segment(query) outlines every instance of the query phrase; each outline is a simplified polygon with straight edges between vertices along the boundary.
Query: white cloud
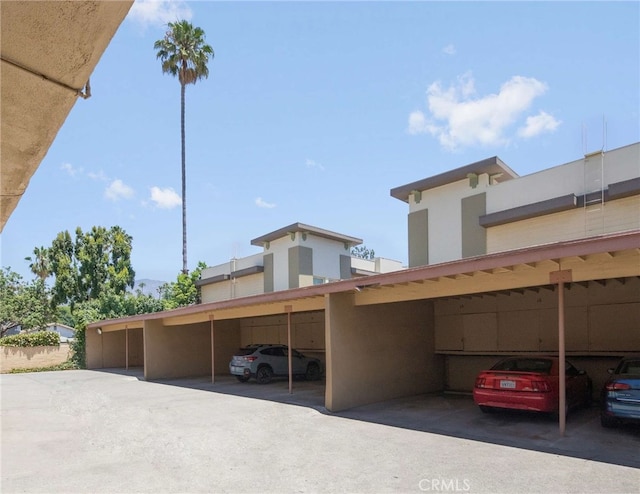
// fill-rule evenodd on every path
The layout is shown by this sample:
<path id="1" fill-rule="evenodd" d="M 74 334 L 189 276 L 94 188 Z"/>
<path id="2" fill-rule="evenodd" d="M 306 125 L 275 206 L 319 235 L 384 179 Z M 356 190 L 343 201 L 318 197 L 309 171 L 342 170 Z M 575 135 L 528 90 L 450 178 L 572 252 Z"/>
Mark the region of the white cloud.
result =
<path id="1" fill-rule="evenodd" d="M 552 132 L 560 125 L 561 121 L 558 120 L 544 111 L 540 111 L 538 115 L 526 117 L 526 125 L 518 130 L 518 136 L 525 138 L 530 138 L 545 132 Z"/>
<path id="2" fill-rule="evenodd" d="M 128 199 L 134 196 L 134 190 L 130 187 L 122 182 L 123 181 L 119 179 L 115 179 L 105 190 L 104 195 L 107 199 L 114 201 L 118 201 L 120 199 Z"/>
<path id="3" fill-rule="evenodd" d="M 140 24 L 145 27 L 150 25 L 157 26 L 164 26 L 169 22 L 173 22 L 177 20 L 190 20 L 192 16 L 192 12 L 189 6 L 183 0 L 136 0 L 130 10 L 127 18 Z"/>
<path id="4" fill-rule="evenodd" d="M 60 168 L 68 173 L 71 177 L 75 177 L 78 173 L 82 173 L 82 168 L 75 168 L 72 164 L 68 163 L 63 163 Z"/>
<path id="5" fill-rule="evenodd" d="M 416 110 L 409 115 L 409 121 L 408 132 L 413 135 L 429 132 L 429 125 L 425 116 L 423 112 L 419 110 Z"/>
<path id="6" fill-rule="evenodd" d="M 455 46 L 452 44 L 448 44 L 448 45 L 444 47 L 442 51 L 446 54 L 449 55 L 455 55 L 457 52 Z"/>
<path id="7" fill-rule="evenodd" d="M 276 207 L 276 204 L 266 202 L 260 197 L 259 197 L 255 199 L 255 203 L 258 207 L 263 208 L 271 209 Z"/>
<path id="8" fill-rule="evenodd" d="M 92 179 L 98 181 L 107 181 L 109 180 L 106 174 L 101 170 L 98 172 L 87 172 L 87 176 Z"/>
<path id="9" fill-rule="evenodd" d="M 325 169 L 323 165 L 311 159 L 306 159 L 305 164 L 307 168 L 315 168 L 321 171 L 324 171 Z"/>
<path id="10" fill-rule="evenodd" d="M 533 78 L 514 76 L 502 85 L 498 93 L 480 97 L 476 95 L 475 82 L 469 72 L 458 78 L 457 84 L 444 89 L 438 80 L 430 85 L 427 91 L 427 100 L 430 113 L 429 119 L 420 111 L 413 111 L 409 117 L 408 132 L 412 134 L 427 133 L 437 138 L 442 146 L 451 150 L 470 145 L 503 145 L 509 142 L 507 131 L 531 105 L 534 99 L 546 92 L 547 88 L 546 84 Z"/>
<path id="11" fill-rule="evenodd" d="M 163 209 L 171 209 L 178 206 L 182 203 L 180 196 L 171 188 L 166 188 L 162 189 L 158 187 L 154 186 L 151 189 L 151 200 L 155 205 L 157 207 Z"/>

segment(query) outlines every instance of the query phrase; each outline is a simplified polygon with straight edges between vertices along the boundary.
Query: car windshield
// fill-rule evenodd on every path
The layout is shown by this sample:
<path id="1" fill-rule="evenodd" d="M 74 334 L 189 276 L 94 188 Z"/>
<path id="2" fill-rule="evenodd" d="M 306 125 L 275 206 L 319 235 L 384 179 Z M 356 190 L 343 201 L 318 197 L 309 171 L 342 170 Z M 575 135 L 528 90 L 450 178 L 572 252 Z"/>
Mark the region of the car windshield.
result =
<path id="1" fill-rule="evenodd" d="M 617 374 L 640 375 L 640 360 L 626 360 L 622 362 L 619 367 Z"/>
<path id="2" fill-rule="evenodd" d="M 493 366 L 491 370 L 509 371 L 528 372 L 533 372 L 550 375 L 552 364 L 552 360 L 546 359 L 520 358 L 518 359 L 507 359 L 500 362 Z"/>

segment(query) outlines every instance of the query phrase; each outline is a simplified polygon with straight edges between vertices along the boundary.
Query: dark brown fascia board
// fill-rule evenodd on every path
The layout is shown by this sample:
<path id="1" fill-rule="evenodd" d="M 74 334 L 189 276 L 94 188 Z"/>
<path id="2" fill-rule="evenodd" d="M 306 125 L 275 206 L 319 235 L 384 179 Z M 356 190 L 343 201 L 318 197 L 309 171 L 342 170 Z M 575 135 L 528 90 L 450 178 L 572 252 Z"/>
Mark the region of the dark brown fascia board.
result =
<path id="1" fill-rule="evenodd" d="M 270 242 L 287 236 L 292 233 L 305 233 L 312 234 L 316 236 L 349 244 L 351 246 L 362 244 L 363 240 L 358 238 L 345 235 L 301 223 L 298 222 L 269 233 L 251 240 L 251 245 L 262 246 L 267 242 Z"/>
<path id="2" fill-rule="evenodd" d="M 264 267 L 262 266 L 256 265 L 258 266 L 253 266 L 232 272 L 231 275 L 232 278 L 238 278 L 264 272 Z"/>
<path id="3" fill-rule="evenodd" d="M 555 213 L 577 208 L 577 199 L 574 193 L 563 196 L 554 198 L 501 211 L 484 215 L 479 217 L 479 224 L 485 228 L 492 227 L 512 222 L 519 221 L 543 215 Z"/>
<path id="4" fill-rule="evenodd" d="M 640 177 L 635 178 L 615 183 L 608 186 L 608 196 L 609 200 L 619 199 L 636 195 L 640 194 Z"/>
<path id="5" fill-rule="evenodd" d="M 226 281 L 232 278 L 238 278 L 254 274 L 261 273 L 265 270 L 263 266 L 253 266 L 247 268 L 231 272 L 231 274 L 223 274 L 208 278 L 199 280 L 198 279 L 195 283 L 198 287 L 221 282 Z"/>
<path id="6" fill-rule="evenodd" d="M 510 168 L 496 156 L 455 169 L 424 179 L 391 189 L 390 195 L 395 198 L 407 202 L 410 194 L 414 191 L 423 191 L 435 188 L 444 185 L 466 179 L 468 174 L 472 173 L 479 174 L 488 174 L 493 175 L 503 173 L 500 181 L 504 181 L 520 177 L 519 175 Z"/>
<path id="7" fill-rule="evenodd" d="M 229 274 L 220 274 L 222 275 L 218 275 L 204 279 L 196 280 L 195 285 L 199 287 L 205 285 L 217 283 L 229 280 L 230 276 Z"/>
<path id="8" fill-rule="evenodd" d="M 240 298 L 189 306 L 167 311 L 131 316 L 117 319 L 98 321 L 86 326 L 90 329 L 99 327 L 120 326 L 141 327 L 144 321 L 191 315 L 199 313 L 212 313 L 216 310 L 245 307 L 278 302 L 285 304 L 292 301 L 338 293 L 351 292 L 371 286 L 381 286 L 415 282 L 477 271 L 486 271 L 502 267 L 610 252 L 616 252 L 640 248 L 640 229 L 626 232 L 611 234 L 526 248 L 463 259 L 434 265 L 422 266 L 394 272 L 374 275 L 366 278 L 356 278 L 319 285 L 267 293 Z"/>
<path id="9" fill-rule="evenodd" d="M 591 204 L 611 201 L 640 194 L 640 177 L 608 185 L 607 189 L 590 193 L 586 195 L 579 195 L 571 194 L 543 201 L 480 216 L 479 221 L 480 226 L 487 228 L 540 216 L 564 211 Z"/>
<path id="10" fill-rule="evenodd" d="M 358 268 L 353 268 L 352 266 L 351 270 L 351 274 L 353 275 L 362 276 L 371 276 L 377 274 L 379 274 L 374 271 L 366 270 Z"/>

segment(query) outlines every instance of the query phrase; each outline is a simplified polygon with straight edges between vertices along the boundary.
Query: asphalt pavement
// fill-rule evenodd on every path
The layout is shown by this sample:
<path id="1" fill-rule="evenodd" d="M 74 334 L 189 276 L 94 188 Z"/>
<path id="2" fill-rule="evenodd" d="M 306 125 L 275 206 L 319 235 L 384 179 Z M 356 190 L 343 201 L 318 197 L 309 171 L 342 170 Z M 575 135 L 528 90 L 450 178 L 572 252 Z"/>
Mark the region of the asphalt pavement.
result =
<path id="1" fill-rule="evenodd" d="M 324 409 L 323 383 L 294 382 L 294 393 L 290 396 L 285 380 L 262 386 L 222 377 L 214 385 L 204 378 L 153 382 L 143 381 L 139 370 L 109 372 L 80 370 L 0 375 L 1 405 L 1 492 L 6 493 L 317 493 L 383 493 L 458 492 L 481 493 L 638 493 L 640 484 L 640 431 L 636 428 L 605 430 L 598 425 L 596 409 L 575 411 L 568 419 L 566 436 L 560 437 L 553 419 L 530 414 L 480 414 L 468 396 L 426 395 L 366 406 L 335 414 Z"/>

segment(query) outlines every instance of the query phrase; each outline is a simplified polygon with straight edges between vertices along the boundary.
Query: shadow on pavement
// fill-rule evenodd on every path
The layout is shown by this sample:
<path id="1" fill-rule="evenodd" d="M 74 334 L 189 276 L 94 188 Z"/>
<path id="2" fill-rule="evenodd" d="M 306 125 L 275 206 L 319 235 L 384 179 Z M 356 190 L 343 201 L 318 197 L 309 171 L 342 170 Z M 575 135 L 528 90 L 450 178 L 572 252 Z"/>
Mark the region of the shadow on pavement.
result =
<path id="1" fill-rule="evenodd" d="M 262 400 L 311 408 L 327 415 L 459 438 L 607 463 L 636 468 L 640 468 L 640 425 L 629 424 L 613 429 L 606 429 L 600 426 L 598 404 L 586 409 L 572 410 L 567 419 L 565 436 L 560 436 L 557 418 L 548 415 L 526 412 L 508 411 L 485 414 L 476 407 L 470 395 L 440 393 L 401 398 L 359 407 L 340 412 L 330 412 L 325 407 L 325 381 L 310 382 L 302 380 L 293 380 L 293 393 L 289 394 L 287 379 L 275 379 L 267 385 L 260 385 L 252 380 L 246 383 L 241 383 L 231 376 L 219 376 L 214 384 L 209 377 L 156 380 L 155 383 Z M 142 368 L 128 369 L 101 369 L 101 371 L 132 376 L 144 381 Z"/>

